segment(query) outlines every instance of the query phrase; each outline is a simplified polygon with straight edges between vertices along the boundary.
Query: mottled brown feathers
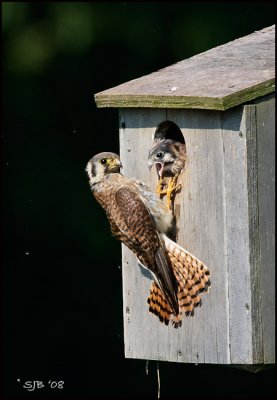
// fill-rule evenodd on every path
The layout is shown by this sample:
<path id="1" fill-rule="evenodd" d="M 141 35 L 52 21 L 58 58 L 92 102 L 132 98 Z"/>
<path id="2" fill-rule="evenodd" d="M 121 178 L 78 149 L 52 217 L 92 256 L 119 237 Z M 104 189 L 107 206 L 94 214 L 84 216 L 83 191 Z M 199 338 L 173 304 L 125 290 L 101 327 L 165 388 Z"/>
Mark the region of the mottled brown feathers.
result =
<path id="1" fill-rule="evenodd" d="M 172 221 L 172 214 L 155 194 L 141 182 L 121 175 L 119 171 L 121 164 L 118 156 L 113 153 L 100 153 L 92 158 L 87 165 L 86 170 L 88 174 L 92 191 L 96 199 L 105 211 L 110 223 L 112 234 L 123 243 L 137 256 L 138 260 L 154 274 L 156 280 L 152 285 L 148 301 L 149 305 L 149 310 L 159 318 L 161 322 L 167 324 L 171 321 L 175 327 L 181 326 L 183 315 L 193 315 L 195 307 L 201 305 L 201 294 L 206 291 L 210 285 L 209 272 L 203 263 L 167 237 L 166 232 L 170 229 Z"/>
<path id="2" fill-rule="evenodd" d="M 202 293 L 207 292 L 210 286 L 210 273 L 206 266 L 199 260 L 185 250 L 169 239 L 165 237 L 166 247 L 171 262 L 171 266 L 178 282 L 178 289 L 177 296 L 178 298 L 179 312 L 175 313 L 167 302 L 162 292 L 156 282 L 153 282 L 148 300 L 150 312 L 158 316 L 159 320 L 167 325 L 171 321 L 175 328 L 182 326 L 182 319 L 184 315 L 189 316 L 194 316 L 194 309 L 202 304 L 201 295 Z"/>
<path id="3" fill-rule="evenodd" d="M 141 263 L 152 271 L 172 308 L 178 313 L 177 284 L 175 276 L 170 266 L 170 262 L 162 240 L 156 226 L 153 214 L 148 206 L 149 200 L 142 197 L 144 189 L 142 185 L 119 174 L 114 173 L 105 177 L 96 187 L 94 194 L 95 197 L 105 210 L 111 226 L 112 233 L 132 251 L 134 252 Z M 156 199 L 158 205 L 160 200 Z"/>

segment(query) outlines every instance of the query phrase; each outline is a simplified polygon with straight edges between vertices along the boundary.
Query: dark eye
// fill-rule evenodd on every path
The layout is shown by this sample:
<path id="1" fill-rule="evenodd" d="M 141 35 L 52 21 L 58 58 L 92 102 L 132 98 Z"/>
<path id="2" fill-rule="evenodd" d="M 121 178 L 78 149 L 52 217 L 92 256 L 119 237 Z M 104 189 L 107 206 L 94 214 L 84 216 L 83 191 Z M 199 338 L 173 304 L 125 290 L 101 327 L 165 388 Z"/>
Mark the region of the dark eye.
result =
<path id="1" fill-rule="evenodd" d="M 164 153 L 160 152 L 158 153 L 157 153 L 156 157 L 158 158 L 162 158 L 163 154 Z"/>
<path id="2" fill-rule="evenodd" d="M 103 164 L 103 165 L 107 163 L 107 159 L 103 158 L 102 160 L 101 158 L 101 164 Z"/>

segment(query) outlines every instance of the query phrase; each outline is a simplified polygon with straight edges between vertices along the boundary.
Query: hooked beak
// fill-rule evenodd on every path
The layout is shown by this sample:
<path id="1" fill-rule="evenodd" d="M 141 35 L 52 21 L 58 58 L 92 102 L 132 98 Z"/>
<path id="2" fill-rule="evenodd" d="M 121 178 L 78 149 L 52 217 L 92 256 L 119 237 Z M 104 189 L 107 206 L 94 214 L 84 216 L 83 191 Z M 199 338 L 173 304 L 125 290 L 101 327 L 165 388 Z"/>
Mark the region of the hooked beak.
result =
<path id="1" fill-rule="evenodd" d="M 122 164 L 120 160 L 117 158 L 116 158 L 112 160 L 109 165 L 109 171 L 112 172 L 120 172 L 120 168 L 122 168 Z"/>

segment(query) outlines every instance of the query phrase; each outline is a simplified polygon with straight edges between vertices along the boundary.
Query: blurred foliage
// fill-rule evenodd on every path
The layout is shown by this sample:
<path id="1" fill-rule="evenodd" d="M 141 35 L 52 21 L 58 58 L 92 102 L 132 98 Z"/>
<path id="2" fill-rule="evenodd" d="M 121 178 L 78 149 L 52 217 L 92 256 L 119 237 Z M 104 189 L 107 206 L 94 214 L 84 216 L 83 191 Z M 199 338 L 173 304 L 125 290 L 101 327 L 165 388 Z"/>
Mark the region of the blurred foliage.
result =
<path id="1" fill-rule="evenodd" d="M 102 394 L 101 380 L 106 376 L 106 359 L 110 361 L 109 370 L 117 369 L 127 375 L 130 371 L 123 357 L 121 272 L 117 265 L 121 265 L 120 244 L 111 237 L 109 226 L 104 214 L 91 195 L 84 169 L 89 157 L 100 151 L 118 151 L 118 115 L 115 109 L 96 109 L 93 97 L 95 93 L 159 69 L 208 49 L 274 24 L 274 2 L 261 1 L 221 2 L 172 2 L 2 2 L 2 34 L 3 48 L 2 89 L 3 130 L 1 135 L 2 153 L 2 214 L 5 250 L 4 286 L 6 325 L 4 350 L 7 354 L 7 384 L 15 397 L 18 393 L 14 383 L 16 366 L 19 375 L 23 371 L 28 378 L 62 376 L 70 382 L 67 394 Z M 136 384 L 136 393 L 141 397 L 154 388 L 147 382 L 142 385 L 128 375 L 129 387 L 126 377 L 106 388 L 110 395 L 123 393 L 134 395 L 133 385 Z M 98 369 L 92 387 L 89 365 L 91 359 L 97 360 Z M 262 382 L 259 387 L 265 392 Z M 253 391 L 260 389 L 253 385 Z"/>
<path id="2" fill-rule="evenodd" d="M 96 3 L 76 2 L 2 2 L 3 55 L 4 124 L 3 142 L 5 173 L 11 183 L 17 180 L 17 185 L 10 186 L 10 203 L 18 218 L 25 218 L 26 211 L 23 205 L 26 197 L 39 199 L 30 203 L 32 215 L 40 213 L 45 216 L 51 210 L 65 227 L 76 233 L 83 245 L 91 246 L 90 228 L 84 224 L 88 212 L 95 214 L 92 218 L 104 219 L 94 202 L 86 208 L 81 205 L 88 200 L 87 183 L 83 171 L 85 163 L 93 153 L 104 150 L 118 151 L 117 110 L 96 110 L 93 98 L 94 93 L 148 73 L 195 54 L 270 25 L 274 22 L 272 2 L 253 2 L 161 2 L 118 3 L 100 2 Z M 106 247 L 99 232 L 98 249 Z M 47 187 L 51 187 L 54 198 L 45 193 Z M 64 197 L 69 194 L 70 200 Z M 72 209 L 73 201 L 76 208 Z"/>
<path id="3" fill-rule="evenodd" d="M 40 3 L 2 2 L 2 27 L 4 34 L 8 41 L 6 48 L 6 64 L 17 74 L 39 71 L 43 72 L 45 67 L 50 65 L 56 57 L 61 57 L 66 54 L 73 57 L 86 57 L 86 53 L 93 51 L 93 46 L 108 42 L 119 45 L 120 42 L 143 63 L 145 59 L 153 61 L 157 58 L 157 54 L 162 58 L 162 52 L 169 52 L 170 57 L 164 55 L 164 60 L 176 61 L 187 57 L 251 32 L 255 29 L 260 29 L 274 22 L 273 10 L 274 2 L 202 2 L 198 1 L 183 3 L 177 2 L 108 3 L 60 2 Z M 122 62 L 127 61 L 128 53 L 125 58 L 117 61 Z"/>

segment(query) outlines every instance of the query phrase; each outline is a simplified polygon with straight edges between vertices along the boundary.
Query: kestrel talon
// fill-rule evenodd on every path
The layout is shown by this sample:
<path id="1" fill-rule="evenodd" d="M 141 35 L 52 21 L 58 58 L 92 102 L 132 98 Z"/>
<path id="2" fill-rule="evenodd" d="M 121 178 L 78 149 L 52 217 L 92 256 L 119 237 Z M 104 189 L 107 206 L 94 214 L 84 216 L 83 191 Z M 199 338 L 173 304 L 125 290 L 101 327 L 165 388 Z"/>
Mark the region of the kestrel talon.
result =
<path id="1" fill-rule="evenodd" d="M 157 170 L 158 180 L 156 191 L 161 198 L 166 194 L 166 203 L 168 208 L 172 210 L 175 195 L 181 190 L 181 185 L 177 183 L 179 175 L 184 169 L 186 158 L 186 151 L 185 144 L 171 139 L 159 139 L 154 140 L 153 146 L 149 153 L 148 160 L 148 165 L 150 170 L 154 164 Z"/>

